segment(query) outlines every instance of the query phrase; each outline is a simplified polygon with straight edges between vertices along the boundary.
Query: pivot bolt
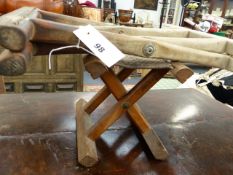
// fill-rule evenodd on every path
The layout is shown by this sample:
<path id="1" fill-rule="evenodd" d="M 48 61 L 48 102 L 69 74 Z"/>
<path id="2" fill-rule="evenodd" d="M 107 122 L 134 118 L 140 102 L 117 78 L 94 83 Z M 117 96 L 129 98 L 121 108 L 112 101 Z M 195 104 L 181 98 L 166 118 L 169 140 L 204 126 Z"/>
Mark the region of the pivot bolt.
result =
<path id="1" fill-rule="evenodd" d="M 129 108 L 129 104 L 127 103 L 123 103 L 122 106 L 123 109 L 128 109 Z"/>
<path id="2" fill-rule="evenodd" d="M 147 57 L 151 56 L 154 52 L 155 50 L 155 49 L 154 45 L 150 44 L 146 44 L 143 49 L 143 54 Z"/>

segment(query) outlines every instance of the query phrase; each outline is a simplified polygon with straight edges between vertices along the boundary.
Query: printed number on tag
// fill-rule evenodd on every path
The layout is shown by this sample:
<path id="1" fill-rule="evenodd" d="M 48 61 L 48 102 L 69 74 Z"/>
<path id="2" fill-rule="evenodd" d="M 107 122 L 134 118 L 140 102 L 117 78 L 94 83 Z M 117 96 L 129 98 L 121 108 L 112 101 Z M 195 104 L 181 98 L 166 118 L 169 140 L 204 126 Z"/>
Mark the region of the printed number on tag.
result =
<path id="1" fill-rule="evenodd" d="M 120 60 L 126 56 L 115 46 L 97 30 L 92 26 L 90 25 L 86 25 L 88 26 L 82 26 L 78 29 L 72 32 L 94 53 L 103 63 L 105 63 L 109 68 Z"/>
<path id="2" fill-rule="evenodd" d="M 97 48 L 99 52 L 103 52 L 105 50 L 104 47 L 100 46 L 102 45 L 97 43 L 95 46 L 95 48 Z"/>

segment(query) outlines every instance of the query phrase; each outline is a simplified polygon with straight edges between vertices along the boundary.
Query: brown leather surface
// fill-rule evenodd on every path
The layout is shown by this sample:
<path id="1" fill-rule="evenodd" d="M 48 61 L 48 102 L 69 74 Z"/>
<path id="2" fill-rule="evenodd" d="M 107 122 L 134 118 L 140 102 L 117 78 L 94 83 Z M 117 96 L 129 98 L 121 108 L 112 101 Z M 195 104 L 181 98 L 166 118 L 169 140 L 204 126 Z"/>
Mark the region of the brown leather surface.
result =
<path id="1" fill-rule="evenodd" d="M 14 10 L 21 7 L 26 6 L 30 6 L 39 8 L 43 10 L 49 11 L 57 13 L 63 13 L 64 9 L 63 2 L 63 0 L 0 0 L 0 13 L 6 13 Z"/>
<path id="2" fill-rule="evenodd" d="M 153 158 L 143 139 L 133 128 L 126 116 L 120 119 L 106 132 L 96 142 L 100 160 L 97 165 L 91 168 L 85 168 L 77 163 L 76 131 L 75 102 L 81 98 L 88 100 L 95 94 L 91 93 L 78 92 L 60 93 L 40 93 L 8 94 L 0 96 L 0 175 L 147 175 L 233 175 L 233 114 L 232 109 L 192 89 L 180 89 L 178 90 L 157 90 L 148 92 L 138 103 L 150 124 L 160 137 L 169 152 L 168 160 L 164 161 L 158 161 Z M 116 103 L 113 97 L 110 97 L 98 108 L 92 113 L 93 122 L 96 122 L 110 107 Z"/>
<path id="3" fill-rule="evenodd" d="M 0 13 L 4 13 L 5 11 L 5 0 L 0 0 Z"/>

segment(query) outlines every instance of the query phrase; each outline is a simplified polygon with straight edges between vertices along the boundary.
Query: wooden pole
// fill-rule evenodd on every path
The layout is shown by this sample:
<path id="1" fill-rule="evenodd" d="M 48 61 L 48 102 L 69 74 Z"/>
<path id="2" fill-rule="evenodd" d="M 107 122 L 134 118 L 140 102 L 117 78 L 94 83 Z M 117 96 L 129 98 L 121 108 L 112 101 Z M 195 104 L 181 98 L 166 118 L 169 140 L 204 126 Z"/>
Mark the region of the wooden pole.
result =
<path id="1" fill-rule="evenodd" d="M 0 94 L 6 93 L 5 92 L 5 88 L 4 77 L 2 76 L 0 76 Z"/>
<path id="2" fill-rule="evenodd" d="M 172 63 L 172 65 L 174 68 L 169 71 L 177 78 L 178 82 L 179 81 L 182 83 L 184 83 L 188 78 L 192 76 L 194 72 L 189 68 L 183 64 L 176 62 L 174 63 Z"/>
<path id="3" fill-rule="evenodd" d="M 33 55 L 33 48 L 31 44 L 27 42 L 26 46 L 22 52 L 12 52 L 8 50 L 4 50 L 0 55 L 0 75 L 11 76 L 20 75 L 26 72 L 26 67 L 27 69 L 28 62 L 30 62 Z"/>
<path id="4" fill-rule="evenodd" d="M 164 12 L 166 8 L 167 4 L 167 0 L 163 0 L 162 5 L 161 13 L 160 20 L 160 28 L 162 28 L 162 25 L 164 16 Z M 167 8 L 167 10 L 168 10 L 168 9 Z"/>
<path id="5" fill-rule="evenodd" d="M 26 44 L 32 34 L 33 30 L 31 24 L 25 21 L 26 18 L 35 18 L 39 16 L 39 14 L 36 8 L 24 7 L 7 14 L 4 15 L 0 17 L 0 45 L 3 47 L 12 51 L 22 51 L 26 46 Z"/>
<path id="6" fill-rule="evenodd" d="M 216 3 L 216 0 L 209 0 L 209 2 L 210 4 L 208 13 L 211 14 L 212 14 L 213 9 Z"/>
<path id="7" fill-rule="evenodd" d="M 224 0 L 224 4 L 223 4 L 221 17 L 224 18 L 226 13 L 229 1 L 230 0 Z"/>

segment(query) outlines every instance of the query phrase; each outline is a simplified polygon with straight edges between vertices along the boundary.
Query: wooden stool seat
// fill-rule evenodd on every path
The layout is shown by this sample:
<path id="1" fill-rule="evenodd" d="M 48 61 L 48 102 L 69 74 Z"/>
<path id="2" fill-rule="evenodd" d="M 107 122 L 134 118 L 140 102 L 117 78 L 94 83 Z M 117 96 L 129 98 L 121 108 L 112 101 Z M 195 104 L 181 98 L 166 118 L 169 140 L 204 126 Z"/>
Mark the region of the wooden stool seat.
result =
<path id="1" fill-rule="evenodd" d="M 162 59 L 148 58 L 136 56 L 132 56 L 128 55 L 127 56 L 118 62 L 117 65 L 127 68 L 138 69 L 156 69 L 167 68 L 171 69 L 172 67 L 172 65 L 170 61 L 168 60 Z"/>
<path id="2" fill-rule="evenodd" d="M 140 98 L 170 70 L 175 66 L 174 70 L 180 66 L 162 61 L 149 59 L 151 60 L 146 63 L 145 59 L 141 59 L 145 64 L 144 65 L 149 65 L 148 63 L 153 63 L 155 67 L 149 67 L 153 69 L 138 83 L 128 92 L 127 91 L 121 82 L 125 80 L 136 68 L 123 68 L 117 75 L 109 68 L 108 68 L 100 61 L 95 57 L 90 55 L 83 59 L 86 70 L 90 73 L 93 78 L 101 78 L 105 85 L 89 102 L 85 102 L 82 98 L 77 103 L 77 136 L 78 158 L 80 164 L 87 167 L 93 166 L 98 160 L 97 151 L 95 143 L 95 140 L 99 138 L 103 132 L 104 132 L 116 121 L 121 117 L 123 113 L 127 112 L 130 119 L 134 125 L 140 132 L 155 158 L 159 160 L 166 160 L 168 153 L 165 147 L 144 116 L 141 109 L 136 103 Z M 106 110 L 106 112 L 100 120 L 91 125 L 90 114 L 111 94 L 114 96 L 118 102 L 111 108 Z M 137 57 L 129 66 L 136 65 L 138 69 Z M 125 63 L 130 62 L 130 56 L 125 59 L 126 60 L 120 61 Z M 159 66 L 155 66 L 157 61 Z M 143 64 L 142 65 L 138 67 L 143 67 Z M 179 72 L 178 70 L 173 72 Z M 138 60 L 140 60 L 139 56 Z"/>

